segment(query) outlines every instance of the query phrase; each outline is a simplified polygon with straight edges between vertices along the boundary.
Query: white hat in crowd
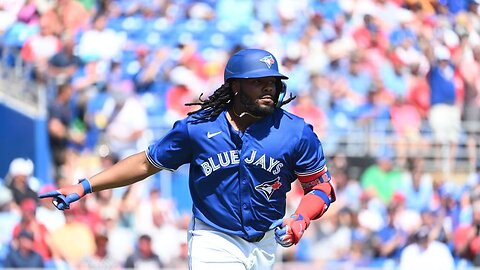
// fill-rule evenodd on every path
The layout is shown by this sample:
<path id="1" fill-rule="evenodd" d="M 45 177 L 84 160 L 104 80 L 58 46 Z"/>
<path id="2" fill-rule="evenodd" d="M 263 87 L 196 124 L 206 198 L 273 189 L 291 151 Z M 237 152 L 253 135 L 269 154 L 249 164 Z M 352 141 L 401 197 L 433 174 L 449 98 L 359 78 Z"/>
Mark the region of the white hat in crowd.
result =
<path id="1" fill-rule="evenodd" d="M 32 161 L 33 160 L 21 158 L 15 158 L 10 164 L 9 169 L 9 173 L 11 176 L 22 175 L 27 176 L 31 176 L 33 172 L 34 168 L 34 165 Z"/>
<path id="2" fill-rule="evenodd" d="M 440 45 L 441 46 L 436 46 L 434 49 L 434 54 L 436 59 L 439 60 L 449 60 L 451 56 L 449 49 L 447 47 Z"/>

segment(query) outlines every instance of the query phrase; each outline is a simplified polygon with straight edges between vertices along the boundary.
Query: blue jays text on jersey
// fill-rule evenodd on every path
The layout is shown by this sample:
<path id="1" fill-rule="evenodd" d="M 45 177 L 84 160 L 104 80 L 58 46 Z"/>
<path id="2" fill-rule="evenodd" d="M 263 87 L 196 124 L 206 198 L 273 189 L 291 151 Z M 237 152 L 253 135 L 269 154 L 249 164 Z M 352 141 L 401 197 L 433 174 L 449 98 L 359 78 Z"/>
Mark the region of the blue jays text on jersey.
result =
<path id="1" fill-rule="evenodd" d="M 161 139 L 148 147 L 146 154 L 151 163 L 161 169 L 174 170 L 184 164 L 190 163 L 189 187 L 193 202 L 193 215 L 207 224 L 223 232 L 246 238 L 253 238 L 266 232 L 273 221 L 281 218 L 285 215 L 286 201 L 286 194 L 291 188 L 291 183 L 301 176 L 320 175 L 319 181 L 329 180 L 330 176 L 326 168 L 326 163 L 321 143 L 309 125 L 302 119 L 279 108 L 272 114 L 250 125 L 243 133 L 234 129 L 227 119 L 226 112 L 222 112 L 214 121 L 196 122 L 191 116 L 176 122 L 173 128 Z"/>
<path id="2" fill-rule="evenodd" d="M 203 169 L 205 176 L 209 175 L 213 172 L 223 167 L 227 167 L 232 164 L 234 165 L 240 163 L 238 150 L 230 150 L 218 154 L 212 157 L 208 157 L 208 161 L 203 162 L 201 165 Z M 253 164 L 254 166 L 258 166 L 267 171 L 277 175 L 280 171 L 283 166 L 282 162 L 271 157 L 266 157 L 265 154 L 257 157 L 257 150 L 252 150 L 251 156 L 245 158 L 244 161 L 247 164 Z"/>

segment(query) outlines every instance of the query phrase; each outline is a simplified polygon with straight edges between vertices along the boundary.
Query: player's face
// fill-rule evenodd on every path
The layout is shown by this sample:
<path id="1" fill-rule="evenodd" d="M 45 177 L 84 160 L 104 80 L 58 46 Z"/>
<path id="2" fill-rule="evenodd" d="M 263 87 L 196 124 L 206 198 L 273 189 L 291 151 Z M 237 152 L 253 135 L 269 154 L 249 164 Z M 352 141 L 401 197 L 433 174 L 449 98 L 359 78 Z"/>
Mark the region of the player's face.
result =
<path id="1" fill-rule="evenodd" d="M 239 94 L 240 100 L 242 104 L 248 112 L 258 116 L 264 116 L 273 113 L 275 107 L 276 87 L 275 89 L 276 81 L 276 77 L 265 77 L 263 78 L 257 78 L 247 79 L 241 80 L 240 85 L 239 83 L 240 89 Z"/>

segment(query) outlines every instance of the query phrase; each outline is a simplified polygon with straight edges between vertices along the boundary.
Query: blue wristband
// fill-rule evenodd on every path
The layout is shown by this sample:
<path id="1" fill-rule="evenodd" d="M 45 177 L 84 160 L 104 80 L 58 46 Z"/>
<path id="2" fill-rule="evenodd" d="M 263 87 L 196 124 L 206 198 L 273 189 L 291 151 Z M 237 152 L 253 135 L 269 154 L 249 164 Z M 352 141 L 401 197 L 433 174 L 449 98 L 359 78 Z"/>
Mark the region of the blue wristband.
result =
<path id="1" fill-rule="evenodd" d="M 321 198 L 325 203 L 327 208 L 330 206 L 331 202 L 331 201 L 328 195 L 324 192 L 323 191 L 314 189 L 315 190 L 310 191 L 309 193 L 317 196 Z"/>
<path id="2" fill-rule="evenodd" d="M 88 179 L 86 178 L 82 179 L 81 179 L 79 183 L 83 186 L 85 193 L 85 194 L 92 193 L 92 190 L 91 185 Z"/>

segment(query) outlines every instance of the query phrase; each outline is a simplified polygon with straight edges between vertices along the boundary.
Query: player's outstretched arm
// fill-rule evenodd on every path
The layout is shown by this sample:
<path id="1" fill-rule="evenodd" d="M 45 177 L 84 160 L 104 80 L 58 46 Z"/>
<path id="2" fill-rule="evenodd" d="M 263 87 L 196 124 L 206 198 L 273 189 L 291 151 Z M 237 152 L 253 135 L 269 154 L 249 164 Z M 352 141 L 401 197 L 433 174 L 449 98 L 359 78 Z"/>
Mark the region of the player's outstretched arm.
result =
<path id="1" fill-rule="evenodd" d="M 89 179 L 92 186 L 92 191 L 94 192 L 129 185 L 142 180 L 160 171 L 157 167 L 153 166 L 148 160 L 145 152 L 139 152 L 120 161 L 108 169 L 101 172 L 93 176 Z"/>
<path id="2" fill-rule="evenodd" d="M 95 175 L 88 179 L 83 179 L 77 184 L 66 187 L 39 195 L 39 198 L 53 198 L 53 203 L 58 209 L 62 210 L 70 208 L 70 203 L 75 202 L 87 194 L 93 192 L 129 185 L 144 179 L 160 170 L 149 162 L 144 151 L 123 159 L 111 167 Z"/>

